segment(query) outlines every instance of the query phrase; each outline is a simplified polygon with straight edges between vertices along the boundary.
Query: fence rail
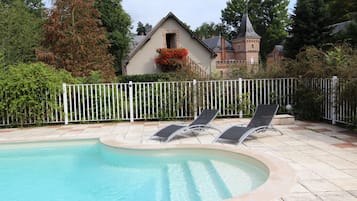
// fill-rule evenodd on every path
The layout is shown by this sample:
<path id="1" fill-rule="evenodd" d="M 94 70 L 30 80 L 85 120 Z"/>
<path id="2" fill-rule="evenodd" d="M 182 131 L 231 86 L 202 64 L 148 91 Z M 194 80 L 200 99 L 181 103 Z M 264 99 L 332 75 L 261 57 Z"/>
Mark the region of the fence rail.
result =
<path id="1" fill-rule="evenodd" d="M 55 96 L 58 104 L 54 109 L 45 104 L 46 110 L 42 119 L 42 123 L 62 123 L 111 121 L 122 120 L 129 121 L 151 119 L 170 119 L 191 118 L 197 115 L 204 109 L 216 109 L 220 111 L 219 116 L 226 117 L 240 117 L 252 114 L 255 105 L 276 103 L 282 106 L 295 103 L 294 94 L 298 84 L 298 79 L 292 78 L 279 78 L 277 79 L 248 79 L 226 80 L 202 81 L 158 82 L 152 82 L 96 84 L 63 84 L 63 91 L 56 94 L 49 94 L 49 96 Z M 356 123 L 357 111 L 356 106 L 341 96 L 348 83 L 335 77 L 331 79 L 310 79 L 312 88 L 320 91 L 323 96 L 323 103 L 321 107 L 321 114 L 324 119 L 339 123 L 352 124 Z M 5 126 L 18 124 L 16 118 L 5 113 L 0 115 L 0 126 Z M 29 118 L 24 124 L 35 124 L 37 120 Z"/>

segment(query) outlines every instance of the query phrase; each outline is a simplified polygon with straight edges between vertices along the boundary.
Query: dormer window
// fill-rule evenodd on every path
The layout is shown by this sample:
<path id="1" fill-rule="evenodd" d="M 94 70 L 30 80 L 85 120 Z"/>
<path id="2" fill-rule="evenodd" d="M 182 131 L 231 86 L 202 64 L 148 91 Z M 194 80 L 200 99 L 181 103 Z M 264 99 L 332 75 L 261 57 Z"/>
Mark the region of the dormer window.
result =
<path id="1" fill-rule="evenodd" d="M 176 33 L 167 33 L 166 36 L 166 47 L 169 48 L 177 48 L 176 39 Z"/>

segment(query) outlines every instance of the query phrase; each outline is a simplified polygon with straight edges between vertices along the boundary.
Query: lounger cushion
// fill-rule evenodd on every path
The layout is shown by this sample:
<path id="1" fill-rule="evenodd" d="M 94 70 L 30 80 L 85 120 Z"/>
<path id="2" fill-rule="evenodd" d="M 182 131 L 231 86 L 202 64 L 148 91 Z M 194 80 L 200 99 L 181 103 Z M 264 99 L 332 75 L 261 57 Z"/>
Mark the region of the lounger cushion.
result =
<path id="1" fill-rule="evenodd" d="M 220 137 L 222 139 L 227 140 L 236 141 L 238 142 L 241 136 L 249 130 L 251 129 L 246 127 L 232 126 L 223 133 Z"/>
<path id="2" fill-rule="evenodd" d="M 172 124 L 174 125 L 170 125 L 162 129 L 153 136 L 164 138 L 165 138 L 169 137 L 171 134 L 180 129 L 187 127 L 188 126 L 182 125 L 178 125 Z"/>

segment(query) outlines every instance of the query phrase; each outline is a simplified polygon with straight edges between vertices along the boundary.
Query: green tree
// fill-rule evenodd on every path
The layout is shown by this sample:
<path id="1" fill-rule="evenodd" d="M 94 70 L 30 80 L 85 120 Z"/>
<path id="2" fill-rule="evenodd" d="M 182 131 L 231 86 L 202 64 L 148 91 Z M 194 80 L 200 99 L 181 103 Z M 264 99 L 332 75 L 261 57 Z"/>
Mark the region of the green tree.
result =
<path id="1" fill-rule="evenodd" d="M 45 40 L 43 43 L 47 51 L 38 53 L 39 58 L 45 62 L 53 65 L 59 68 L 63 68 L 71 72 L 75 76 L 89 76 L 92 71 L 101 71 L 103 75 L 108 81 L 114 78 L 115 75 L 113 65 L 114 57 L 108 53 L 109 42 L 106 37 L 105 28 L 101 27 L 102 23 L 99 17 L 99 13 L 97 9 L 95 9 L 93 0 L 78 0 L 74 1 L 70 0 L 57 0 L 53 9 L 51 10 L 49 18 L 44 27 L 45 31 Z"/>
<path id="2" fill-rule="evenodd" d="M 44 16 L 44 9 L 45 11 L 44 3 L 40 0 L 20 0 L 26 7 L 31 13 L 37 15 L 35 16 L 40 17 Z M 16 2 L 16 0 L 0 0 L 0 4 L 1 3 L 5 4 L 10 5 Z"/>
<path id="3" fill-rule="evenodd" d="M 114 66 L 117 73 L 121 75 L 122 62 L 127 55 L 129 50 L 129 46 L 131 39 L 130 35 L 131 21 L 130 17 L 123 9 L 121 5 L 121 0 L 96 0 L 95 4 L 97 8 L 101 14 L 100 17 L 102 21 L 103 25 L 106 29 L 107 33 L 107 37 L 110 43 L 109 51 L 115 58 L 114 62 Z"/>
<path id="4" fill-rule="evenodd" d="M 140 20 L 137 24 L 137 30 L 136 28 L 137 35 L 146 35 L 151 31 L 152 27 L 153 26 L 148 23 L 147 23 L 144 25 Z"/>
<path id="5" fill-rule="evenodd" d="M 287 32 L 286 28 L 289 23 L 287 8 L 289 1 L 287 0 L 250 0 L 247 4 L 247 0 L 231 0 L 227 2 L 227 7 L 221 11 L 222 15 L 221 19 L 225 26 L 226 31 L 231 32 L 231 36 L 232 38 L 236 37 L 237 32 L 238 33 L 243 14 L 247 12 L 255 30 L 262 38 L 261 41 L 261 46 L 260 50 L 263 60 L 269 52 L 271 52 L 276 44 L 280 44 L 287 36 Z"/>
<path id="6" fill-rule="evenodd" d="M 209 38 L 215 36 L 222 35 L 228 38 L 228 35 L 225 30 L 223 24 L 215 24 L 214 22 L 208 23 L 206 22 L 204 23 L 195 29 L 194 33 L 201 39 Z"/>
<path id="7" fill-rule="evenodd" d="M 294 58 L 298 53 L 302 47 L 307 46 L 316 46 L 318 47 L 325 43 L 328 39 L 330 34 L 329 25 L 330 25 L 329 18 L 329 13 L 327 8 L 327 4 L 325 4 L 324 0 L 298 0 L 294 12 L 292 16 L 292 28 L 290 31 L 291 37 L 287 39 L 287 42 L 285 46 L 285 54 L 287 57 Z"/>
<path id="8" fill-rule="evenodd" d="M 357 12 L 357 1 L 355 0 L 326 0 L 326 1 L 330 15 L 330 20 L 329 18 L 330 24 L 332 24 L 349 20 L 351 20 L 353 16 L 353 14 Z"/>
<path id="9" fill-rule="evenodd" d="M 24 62 L 31 62 L 36 60 L 35 51 L 40 45 L 41 35 L 41 27 L 43 23 L 43 19 L 38 15 L 30 10 L 24 2 L 23 0 L 15 0 L 10 3 L 4 1 L 0 1 L 0 54 L 2 54 L 3 59 L 3 63 L 6 65 Z"/>
<path id="10" fill-rule="evenodd" d="M 143 23 L 139 21 L 137 24 L 137 28 L 136 29 L 137 35 L 145 35 L 145 28 Z"/>

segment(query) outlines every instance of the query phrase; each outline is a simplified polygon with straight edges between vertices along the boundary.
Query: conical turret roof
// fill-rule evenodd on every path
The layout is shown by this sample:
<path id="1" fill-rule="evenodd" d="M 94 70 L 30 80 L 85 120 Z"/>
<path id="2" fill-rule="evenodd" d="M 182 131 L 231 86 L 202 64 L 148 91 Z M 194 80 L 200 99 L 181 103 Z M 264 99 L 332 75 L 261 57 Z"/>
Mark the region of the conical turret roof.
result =
<path id="1" fill-rule="evenodd" d="M 240 27 L 237 38 L 261 38 L 255 31 L 250 20 L 248 16 L 248 14 L 243 14 L 242 20 L 240 26 Z"/>

